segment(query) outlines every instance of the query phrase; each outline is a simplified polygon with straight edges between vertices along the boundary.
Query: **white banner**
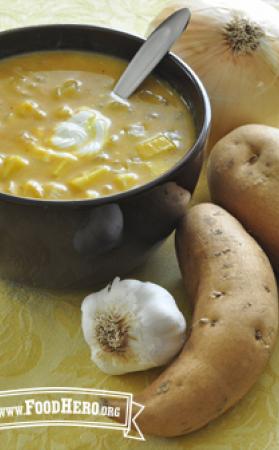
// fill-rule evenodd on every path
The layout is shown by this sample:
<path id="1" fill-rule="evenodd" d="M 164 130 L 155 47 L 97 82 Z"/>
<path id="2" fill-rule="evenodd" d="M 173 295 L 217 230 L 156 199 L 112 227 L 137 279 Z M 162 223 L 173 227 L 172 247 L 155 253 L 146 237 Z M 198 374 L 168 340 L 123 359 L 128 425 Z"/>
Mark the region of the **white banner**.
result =
<path id="1" fill-rule="evenodd" d="M 0 391 L 0 431 L 15 428 L 23 428 L 41 426 L 73 426 L 119 430 L 123 432 L 124 437 L 140 440 L 145 440 L 143 435 L 138 426 L 136 420 L 139 415 L 143 410 L 144 406 L 133 401 L 133 394 L 125 392 L 102 390 L 86 388 L 64 387 L 42 387 L 40 388 L 31 388 Z"/>

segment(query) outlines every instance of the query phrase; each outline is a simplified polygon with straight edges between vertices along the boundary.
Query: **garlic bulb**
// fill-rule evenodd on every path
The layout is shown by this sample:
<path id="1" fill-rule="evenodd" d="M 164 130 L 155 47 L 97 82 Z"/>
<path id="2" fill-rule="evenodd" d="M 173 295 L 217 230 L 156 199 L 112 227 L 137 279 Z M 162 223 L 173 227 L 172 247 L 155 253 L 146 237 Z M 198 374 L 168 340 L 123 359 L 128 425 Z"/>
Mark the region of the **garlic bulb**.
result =
<path id="1" fill-rule="evenodd" d="M 165 8 L 154 20 L 149 29 L 148 34 L 160 22 L 174 10 L 187 6 L 191 10 L 192 16 L 191 21 L 186 31 L 173 47 L 173 51 L 195 70 L 203 82 L 209 94 L 211 100 L 213 116 L 211 140 L 211 144 L 236 127 L 248 123 L 261 123 L 275 126 L 279 126 L 279 14 L 277 10 L 263 1 L 258 0 L 183 0 L 168 4 Z"/>
<path id="2" fill-rule="evenodd" d="M 110 285 L 100 291 L 87 296 L 82 303 L 82 327 L 85 339 L 91 350 L 91 358 L 100 369 L 106 373 L 116 375 L 148 369 L 168 363 L 180 350 L 185 340 L 186 323 L 173 298 L 166 290 L 156 284 L 129 279 L 120 281 L 117 277 Z"/>

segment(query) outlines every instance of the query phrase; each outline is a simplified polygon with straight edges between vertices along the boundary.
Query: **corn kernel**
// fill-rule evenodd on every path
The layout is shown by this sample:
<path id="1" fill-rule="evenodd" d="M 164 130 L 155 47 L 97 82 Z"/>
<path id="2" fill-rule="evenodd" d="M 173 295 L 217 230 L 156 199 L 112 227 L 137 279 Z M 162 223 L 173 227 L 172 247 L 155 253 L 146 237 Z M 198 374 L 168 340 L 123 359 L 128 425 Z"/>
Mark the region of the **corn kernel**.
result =
<path id="1" fill-rule="evenodd" d="M 35 139 L 38 138 L 43 139 L 41 138 L 45 138 L 46 131 L 45 131 L 44 127 L 37 127 L 37 128 L 33 130 L 33 135 Z"/>
<path id="2" fill-rule="evenodd" d="M 29 150 L 30 154 L 36 157 L 42 161 L 46 161 L 46 162 L 58 160 L 67 162 L 68 161 L 77 161 L 78 159 L 76 156 L 68 152 L 56 151 L 49 148 L 44 147 L 38 144 L 35 143 L 37 142 L 29 141 L 31 142 L 26 142 L 27 149 Z"/>
<path id="3" fill-rule="evenodd" d="M 7 192 L 10 194 L 15 195 L 17 195 L 18 187 L 16 183 L 14 182 L 16 181 L 11 180 L 8 184 L 7 188 Z"/>
<path id="4" fill-rule="evenodd" d="M 162 134 L 158 134 L 152 138 L 148 139 L 137 145 L 137 150 L 139 155 L 144 159 L 148 159 L 153 157 L 157 155 L 158 154 L 172 151 L 176 150 L 176 145 L 168 138 Z"/>
<path id="5" fill-rule="evenodd" d="M 134 173 L 123 173 L 116 175 L 115 180 L 116 185 L 121 189 L 124 190 L 134 187 L 138 182 L 138 175 Z"/>
<path id="6" fill-rule="evenodd" d="M 49 182 L 44 184 L 44 193 L 46 198 L 54 199 L 58 199 L 62 197 L 66 194 L 68 190 L 66 186 L 64 184 L 55 182 Z"/>
<path id="7" fill-rule="evenodd" d="M 47 163 L 50 159 L 50 155 L 48 149 L 45 148 L 32 142 L 28 142 L 27 144 L 28 150 L 33 157 L 37 158 L 42 161 L 47 161 Z"/>
<path id="8" fill-rule="evenodd" d="M 70 97 L 78 93 L 82 84 L 82 82 L 78 80 L 73 79 L 69 79 L 62 83 L 62 85 L 57 87 L 55 90 L 55 96 L 58 97 L 65 97 L 63 96 L 69 97 L 70 95 Z"/>
<path id="9" fill-rule="evenodd" d="M 22 195 L 25 197 L 38 198 L 43 198 L 44 194 L 44 191 L 42 185 L 38 182 L 34 180 L 29 180 L 21 186 Z"/>
<path id="10" fill-rule="evenodd" d="M 64 160 L 58 164 L 52 173 L 53 176 L 57 177 L 61 175 L 63 173 L 65 173 L 65 169 L 69 166 L 69 161 Z"/>
<path id="11" fill-rule="evenodd" d="M 168 103 L 167 99 L 163 96 L 152 91 L 148 89 L 141 89 L 136 95 L 137 97 L 145 102 L 147 102 L 153 104 L 166 104 Z"/>
<path id="12" fill-rule="evenodd" d="M 107 173 L 108 173 L 110 169 L 106 166 L 104 166 L 96 169 L 89 173 L 75 178 L 71 180 L 70 179 L 69 185 L 74 188 L 81 190 L 85 189 L 90 186 L 101 177 Z"/>
<path id="13" fill-rule="evenodd" d="M 58 118 L 64 120 L 70 118 L 73 114 L 73 110 L 67 105 L 63 105 L 56 110 L 55 115 Z"/>
<path id="14" fill-rule="evenodd" d="M 100 193 L 98 191 L 94 190 L 87 190 L 85 193 L 87 198 L 89 198 L 93 199 L 98 198 L 100 197 Z"/>
<path id="15" fill-rule="evenodd" d="M 31 100 L 27 100 L 23 102 L 19 104 L 18 104 L 15 110 L 17 115 L 21 117 L 31 117 L 37 119 L 41 119 L 46 117 L 47 116 L 46 112 L 41 109 L 37 103 Z"/>
<path id="16" fill-rule="evenodd" d="M 159 164 L 159 161 L 157 165 L 156 163 L 151 165 L 150 166 L 150 170 L 153 176 L 156 177 L 160 176 L 167 171 L 164 164 Z"/>
<path id="17" fill-rule="evenodd" d="M 1 174 L 4 179 L 13 175 L 25 167 L 29 165 L 29 161 L 27 159 L 17 155 L 11 155 L 7 157 L 6 157 L 3 162 L 1 166 Z"/>
<path id="18" fill-rule="evenodd" d="M 68 152 L 55 151 L 50 149 L 47 149 L 51 160 L 62 160 L 67 162 L 69 161 L 74 162 L 72 161 L 77 161 L 78 159 L 76 156 Z"/>
<path id="19" fill-rule="evenodd" d="M 118 113 L 127 112 L 131 112 L 132 110 L 131 104 L 126 100 L 118 99 L 116 100 L 112 100 L 106 105 L 106 109 L 113 112 L 114 111 L 116 111 Z"/>

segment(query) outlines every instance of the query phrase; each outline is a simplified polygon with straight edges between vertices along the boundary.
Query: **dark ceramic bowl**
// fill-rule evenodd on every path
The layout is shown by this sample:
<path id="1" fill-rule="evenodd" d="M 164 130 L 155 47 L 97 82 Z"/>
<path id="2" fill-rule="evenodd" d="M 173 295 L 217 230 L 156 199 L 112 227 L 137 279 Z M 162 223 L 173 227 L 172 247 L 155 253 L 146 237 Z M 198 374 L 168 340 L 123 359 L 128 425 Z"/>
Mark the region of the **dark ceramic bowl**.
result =
<path id="1" fill-rule="evenodd" d="M 190 68 L 172 54 L 168 54 L 159 65 L 155 72 L 170 83 L 186 101 L 190 108 L 194 118 L 197 135 L 197 139 L 190 151 L 170 170 L 156 179 L 138 188 L 120 194 L 93 200 L 61 201 L 26 199 L 0 193 L 0 276 L 17 281 L 37 286 L 70 288 L 95 286 L 109 281 L 116 276 L 123 276 L 145 261 L 148 256 L 173 230 L 185 210 L 186 195 L 184 188 L 193 191 L 200 171 L 202 155 L 210 125 L 210 104 L 206 93 L 200 81 Z M 0 59 L 26 52 L 61 49 L 70 49 L 109 54 L 130 60 L 143 42 L 140 38 L 118 31 L 83 25 L 49 25 L 16 29 L 0 33 Z"/>

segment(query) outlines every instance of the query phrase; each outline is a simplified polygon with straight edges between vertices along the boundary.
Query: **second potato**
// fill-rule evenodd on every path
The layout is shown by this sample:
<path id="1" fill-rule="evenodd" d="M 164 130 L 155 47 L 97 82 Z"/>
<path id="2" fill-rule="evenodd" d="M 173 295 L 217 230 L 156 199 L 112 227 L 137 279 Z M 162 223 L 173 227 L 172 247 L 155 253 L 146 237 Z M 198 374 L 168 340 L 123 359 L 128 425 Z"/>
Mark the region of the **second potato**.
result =
<path id="1" fill-rule="evenodd" d="M 264 247 L 276 269 L 279 270 L 279 146 L 279 129 L 261 125 L 244 125 L 231 132 L 219 141 L 213 148 L 208 163 L 208 182 L 212 200 L 222 206 L 234 215 L 258 241 Z"/>

